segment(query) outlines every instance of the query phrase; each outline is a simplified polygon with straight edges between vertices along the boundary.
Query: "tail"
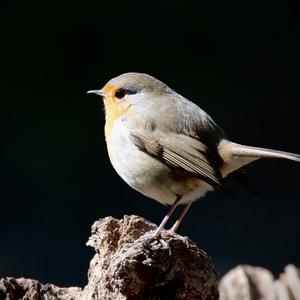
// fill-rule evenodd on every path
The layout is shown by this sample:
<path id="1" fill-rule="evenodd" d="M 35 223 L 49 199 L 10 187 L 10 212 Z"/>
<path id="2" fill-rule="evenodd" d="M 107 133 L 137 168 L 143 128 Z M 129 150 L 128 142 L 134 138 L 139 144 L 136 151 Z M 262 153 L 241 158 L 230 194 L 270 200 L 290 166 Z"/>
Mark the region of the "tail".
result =
<path id="1" fill-rule="evenodd" d="M 292 153 L 281 151 L 262 148 L 247 146 L 239 144 L 234 143 L 227 140 L 222 140 L 218 146 L 218 151 L 220 155 L 224 162 L 223 167 L 222 165 L 221 172 L 223 177 L 227 176 L 230 173 L 260 158 L 275 158 L 286 159 L 291 160 L 296 162 L 300 162 L 300 155 Z"/>

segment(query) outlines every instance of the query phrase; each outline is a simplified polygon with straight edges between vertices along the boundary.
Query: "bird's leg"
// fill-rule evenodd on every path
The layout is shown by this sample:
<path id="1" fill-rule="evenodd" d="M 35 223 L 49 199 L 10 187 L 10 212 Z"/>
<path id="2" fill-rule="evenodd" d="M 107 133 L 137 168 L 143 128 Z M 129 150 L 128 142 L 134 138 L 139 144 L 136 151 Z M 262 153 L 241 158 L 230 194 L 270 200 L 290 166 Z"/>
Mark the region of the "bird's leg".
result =
<path id="1" fill-rule="evenodd" d="M 174 224 L 169 231 L 171 234 L 175 234 L 179 227 L 183 219 L 186 214 L 192 203 L 193 202 L 189 202 L 183 209 L 179 217 L 175 222 Z"/>
<path id="2" fill-rule="evenodd" d="M 177 195 L 176 199 L 170 208 L 168 212 L 156 230 L 153 235 L 153 238 L 157 238 L 156 239 L 160 237 L 161 232 L 164 228 L 164 227 L 168 221 L 170 217 L 174 211 L 179 201 L 181 200 L 182 196 Z"/>

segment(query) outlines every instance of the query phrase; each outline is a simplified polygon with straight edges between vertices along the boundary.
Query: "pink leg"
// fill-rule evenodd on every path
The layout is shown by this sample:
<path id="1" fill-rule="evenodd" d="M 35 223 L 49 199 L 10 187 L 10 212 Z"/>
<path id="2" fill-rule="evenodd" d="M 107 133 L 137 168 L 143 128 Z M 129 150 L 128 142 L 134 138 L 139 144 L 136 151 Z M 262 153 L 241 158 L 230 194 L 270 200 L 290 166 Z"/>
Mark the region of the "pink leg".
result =
<path id="1" fill-rule="evenodd" d="M 179 217 L 176 221 L 172 227 L 169 231 L 171 232 L 169 233 L 175 234 L 178 229 L 183 219 L 186 214 L 192 203 L 193 202 L 189 202 L 184 208 L 181 213 Z"/>
<path id="2" fill-rule="evenodd" d="M 161 232 L 164 228 L 164 227 L 172 214 L 174 211 L 179 201 L 181 200 L 182 196 L 178 196 L 177 194 L 177 197 L 173 204 L 170 208 L 168 212 L 158 227 L 154 233 L 153 237 L 156 238 L 160 237 Z"/>

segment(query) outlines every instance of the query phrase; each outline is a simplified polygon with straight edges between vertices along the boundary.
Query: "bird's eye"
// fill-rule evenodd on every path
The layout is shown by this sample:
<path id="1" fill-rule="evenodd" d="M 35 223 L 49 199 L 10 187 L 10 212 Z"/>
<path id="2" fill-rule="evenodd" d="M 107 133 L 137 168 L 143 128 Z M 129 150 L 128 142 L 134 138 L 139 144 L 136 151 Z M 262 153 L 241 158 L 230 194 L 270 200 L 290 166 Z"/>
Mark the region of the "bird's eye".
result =
<path id="1" fill-rule="evenodd" d="M 115 97 L 119 99 L 121 99 L 125 97 L 125 95 L 133 95 L 137 93 L 138 91 L 134 89 L 126 89 L 122 88 L 124 89 L 118 89 L 115 93 Z"/>
<path id="2" fill-rule="evenodd" d="M 124 90 L 120 89 L 121 90 L 117 90 L 115 93 L 115 97 L 119 99 L 125 98 L 123 97 L 127 94 L 126 93 Z"/>

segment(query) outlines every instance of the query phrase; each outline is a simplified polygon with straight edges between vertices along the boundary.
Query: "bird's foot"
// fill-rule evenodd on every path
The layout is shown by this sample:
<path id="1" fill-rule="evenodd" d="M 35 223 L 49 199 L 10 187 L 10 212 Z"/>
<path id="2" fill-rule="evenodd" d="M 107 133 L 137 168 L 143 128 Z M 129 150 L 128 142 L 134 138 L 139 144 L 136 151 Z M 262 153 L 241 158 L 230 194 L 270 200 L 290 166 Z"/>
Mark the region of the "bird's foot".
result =
<path id="1" fill-rule="evenodd" d="M 162 230 L 158 231 L 157 229 L 153 232 L 154 231 L 149 231 L 139 238 L 140 241 L 145 242 L 156 243 L 160 243 L 164 249 L 168 249 L 171 256 L 171 251 L 170 247 L 168 243 L 162 236 Z"/>
<path id="2" fill-rule="evenodd" d="M 188 249 L 190 245 L 189 242 L 189 238 L 186 236 L 182 236 L 177 233 L 172 227 L 171 229 L 167 230 L 167 234 L 172 237 L 176 237 L 178 239 L 182 240 L 185 244 L 187 247 Z"/>
<path id="3" fill-rule="evenodd" d="M 157 228 L 154 232 L 152 236 L 152 239 L 157 240 L 161 239 L 162 238 L 161 234 L 162 230 L 159 228 Z"/>
<path id="4" fill-rule="evenodd" d="M 168 235 L 169 235 L 173 236 L 178 235 L 174 229 L 173 226 L 171 229 L 167 230 Z"/>
<path id="5" fill-rule="evenodd" d="M 158 228 L 157 228 L 154 232 L 151 237 L 151 239 L 159 242 L 163 245 L 164 248 L 168 248 L 169 250 L 169 246 L 168 244 L 162 236 L 162 229 Z"/>
<path id="6" fill-rule="evenodd" d="M 160 230 L 156 229 L 156 230 L 153 231 L 153 230 L 150 231 L 145 233 L 144 235 L 140 237 L 140 239 L 145 240 L 160 240 L 162 239 L 162 235 L 161 234 L 162 230 Z"/>

